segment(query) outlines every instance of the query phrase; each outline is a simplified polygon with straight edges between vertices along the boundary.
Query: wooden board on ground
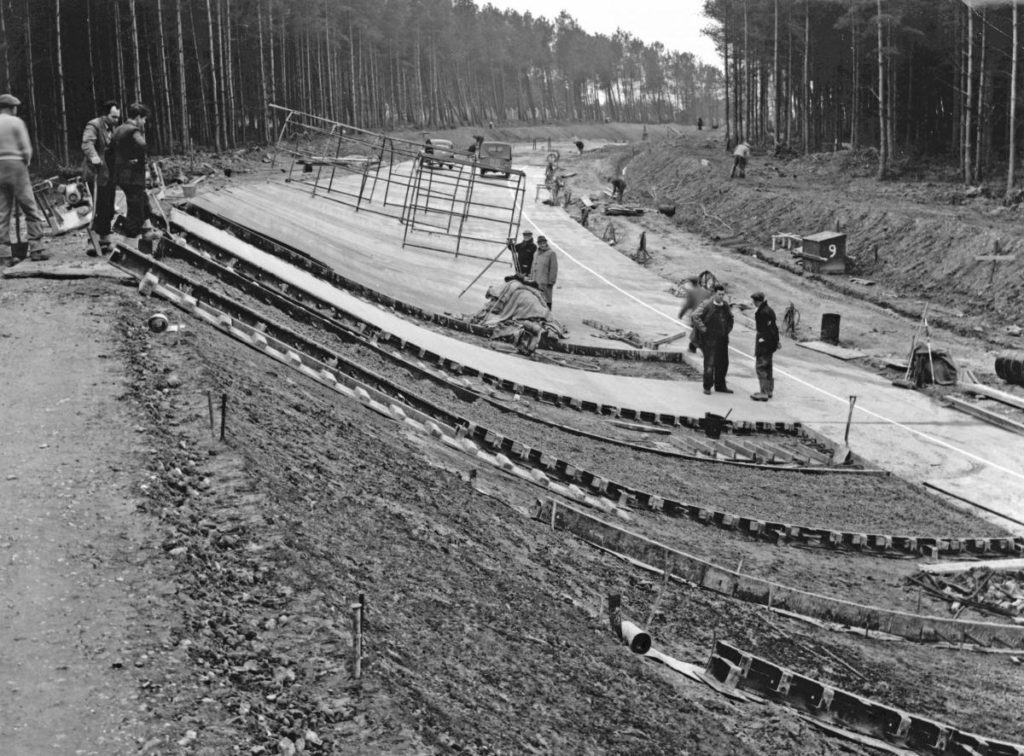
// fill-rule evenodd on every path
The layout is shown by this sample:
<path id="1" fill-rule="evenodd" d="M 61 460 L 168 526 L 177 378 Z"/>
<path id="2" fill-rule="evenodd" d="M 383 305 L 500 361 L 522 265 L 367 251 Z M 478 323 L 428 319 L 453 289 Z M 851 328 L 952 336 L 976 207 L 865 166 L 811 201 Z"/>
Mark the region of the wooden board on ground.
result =
<path id="1" fill-rule="evenodd" d="M 820 341 L 808 341 L 804 342 L 797 342 L 797 345 L 805 348 L 824 353 L 842 360 L 848 360 L 865 357 L 865 353 Z"/>

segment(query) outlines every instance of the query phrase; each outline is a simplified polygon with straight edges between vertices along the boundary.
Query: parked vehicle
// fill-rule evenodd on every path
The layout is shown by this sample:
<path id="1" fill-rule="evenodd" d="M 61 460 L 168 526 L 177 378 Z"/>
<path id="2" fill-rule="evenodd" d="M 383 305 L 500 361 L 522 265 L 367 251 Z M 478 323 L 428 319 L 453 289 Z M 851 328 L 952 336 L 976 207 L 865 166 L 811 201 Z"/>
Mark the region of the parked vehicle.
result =
<path id="1" fill-rule="evenodd" d="M 446 164 L 449 169 L 453 168 L 454 164 L 450 162 L 445 163 L 452 158 L 454 153 L 454 146 L 452 141 L 444 139 L 427 139 L 424 148 L 424 153 L 431 158 L 424 158 L 424 165 L 429 168 L 441 168 Z"/>
<path id="2" fill-rule="evenodd" d="M 490 142 L 485 141 L 480 146 L 477 152 L 477 161 L 481 176 L 489 172 L 502 173 L 506 179 L 510 176 L 512 155 L 512 147 L 510 143 Z"/>

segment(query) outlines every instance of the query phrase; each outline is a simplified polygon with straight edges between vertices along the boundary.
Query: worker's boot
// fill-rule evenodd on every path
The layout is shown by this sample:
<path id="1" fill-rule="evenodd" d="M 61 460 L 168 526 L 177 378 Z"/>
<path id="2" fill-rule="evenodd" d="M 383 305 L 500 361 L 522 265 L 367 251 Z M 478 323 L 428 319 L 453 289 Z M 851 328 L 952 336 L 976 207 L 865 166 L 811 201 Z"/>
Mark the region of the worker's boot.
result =
<path id="1" fill-rule="evenodd" d="M 29 250 L 29 260 L 35 262 L 49 260 L 52 256 L 44 251 L 42 247 L 37 247 Z"/>
<path id="2" fill-rule="evenodd" d="M 99 239 L 100 253 L 104 255 L 110 254 L 112 250 L 113 242 L 111 234 L 100 235 Z"/>

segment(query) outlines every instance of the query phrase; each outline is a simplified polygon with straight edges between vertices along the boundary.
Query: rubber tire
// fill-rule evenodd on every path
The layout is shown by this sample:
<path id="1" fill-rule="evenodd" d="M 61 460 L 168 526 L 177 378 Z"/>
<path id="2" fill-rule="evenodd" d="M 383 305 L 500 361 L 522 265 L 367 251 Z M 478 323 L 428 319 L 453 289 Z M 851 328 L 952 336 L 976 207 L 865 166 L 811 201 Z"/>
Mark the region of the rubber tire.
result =
<path id="1" fill-rule="evenodd" d="M 1024 387 L 1024 359 L 1015 358 L 1011 361 L 1009 373 L 1011 378 L 1010 382 Z"/>

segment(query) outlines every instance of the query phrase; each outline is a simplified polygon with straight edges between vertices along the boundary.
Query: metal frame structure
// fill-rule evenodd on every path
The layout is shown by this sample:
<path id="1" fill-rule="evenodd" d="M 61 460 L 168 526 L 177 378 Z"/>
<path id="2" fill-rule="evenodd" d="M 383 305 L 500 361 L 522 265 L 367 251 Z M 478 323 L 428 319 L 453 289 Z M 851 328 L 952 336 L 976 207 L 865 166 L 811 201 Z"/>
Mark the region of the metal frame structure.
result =
<path id="1" fill-rule="evenodd" d="M 505 178 L 482 177 L 474 153 L 456 151 L 441 161 L 427 153 L 421 143 L 381 134 L 307 113 L 272 104 L 268 107 L 283 116 L 274 158 L 291 156 L 286 181 L 310 186 L 310 194 L 353 207 L 357 211 L 373 212 L 395 219 L 405 226 L 402 245 L 490 261 L 493 255 L 464 251 L 464 242 L 506 245 L 509 239 L 517 237 L 525 198 L 525 173 L 512 169 Z M 346 175 L 359 177 L 357 190 L 343 179 Z"/>

